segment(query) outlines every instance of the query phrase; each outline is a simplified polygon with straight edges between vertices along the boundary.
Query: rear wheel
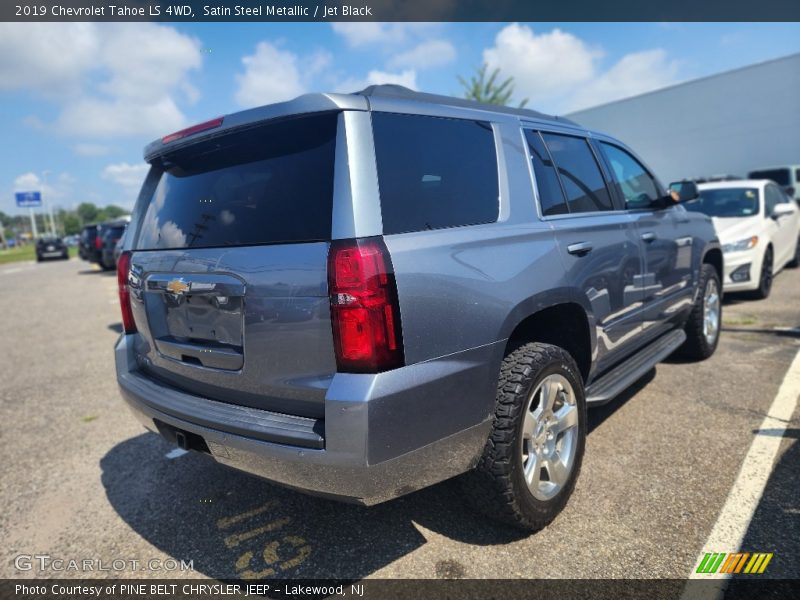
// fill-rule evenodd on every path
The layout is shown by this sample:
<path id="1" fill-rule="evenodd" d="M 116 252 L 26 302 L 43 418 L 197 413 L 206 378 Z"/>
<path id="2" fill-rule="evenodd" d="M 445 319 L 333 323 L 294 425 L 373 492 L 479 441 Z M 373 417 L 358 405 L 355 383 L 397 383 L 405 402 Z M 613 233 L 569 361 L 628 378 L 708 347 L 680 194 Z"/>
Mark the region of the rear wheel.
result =
<path id="1" fill-rule="evenodd" d="M 722 320 L 721 286 L 718 273 L 712 265 L 706 263 L 701 265 L 700 279 L 698 283 L 699 292 L 685 327 L 687 338 L 683 345 L 679 348 L 678 353 L 693 360 L 702 360 L 711 356 L 717 348 Z"/>
<path id="2" fill-rule="evenodd" d="M 763 257 L 759 282 L 759 286 L 752 294 L 753 297 L 757 299 L 766 299 L 770 294 L 773 281 L 773 252 L 771 247 L 768 247 Z"/>
<path id="3" fill-rule="evenodd" d="M 543 343 L 529 343 L 518 348 L 506 356 L 501 367 L 493 428 L 476 469 L 463 477 L 462 481 L 467 497 L 478 510 L 488 516 L 528 531 L 543 529 L 560 513 L 572 492 L 581 467 L 586 435 L 586 409 L 582 378 L 572 357 L 563 348 Z"/>

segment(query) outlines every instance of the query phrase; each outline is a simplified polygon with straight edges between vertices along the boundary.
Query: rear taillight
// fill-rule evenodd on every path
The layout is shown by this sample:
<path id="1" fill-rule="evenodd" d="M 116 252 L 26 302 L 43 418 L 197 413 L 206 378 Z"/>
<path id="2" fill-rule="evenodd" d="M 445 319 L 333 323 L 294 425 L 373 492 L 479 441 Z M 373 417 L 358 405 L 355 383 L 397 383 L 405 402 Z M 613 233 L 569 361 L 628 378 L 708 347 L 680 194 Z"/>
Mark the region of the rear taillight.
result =
<path id="1" fill-rule="evenodd" d="M 99 250 L 100 249 L 102 248 L 102 240 L 100 237 L 96 237 L 95 240 L 95 248 Z"/>
<path id="2" fill-rule="evenodd" d="M 337 365 L 339 372 L 375 373 L 403 366 L 403 348 L 401 334 L 400 315 L 395 281 L 388 252 L 381 238 L 365 238 L 356 240 L 337 240 L 332 242 L 328 259 L 328 274 L 332 324 Z"/>
<path id="3" fill-rule="evenodd" d="M 131 265 L 131 253 L 127 251 L 120 254 L 117 266 L 118 291 L 122 315 L 122 321 L 123 329 L 126 334 L 134 333 L 137 331 L 131 308 L 130 291 L 128 282 Z"/>
<path id="4" fill-rule="evenodd" d="M 166 144 L 201 132 L 216 128 L 222 125 L 224 117 L 220 117 L 183 129 L 168 135 L 162 138 L 162 143 Z"/>

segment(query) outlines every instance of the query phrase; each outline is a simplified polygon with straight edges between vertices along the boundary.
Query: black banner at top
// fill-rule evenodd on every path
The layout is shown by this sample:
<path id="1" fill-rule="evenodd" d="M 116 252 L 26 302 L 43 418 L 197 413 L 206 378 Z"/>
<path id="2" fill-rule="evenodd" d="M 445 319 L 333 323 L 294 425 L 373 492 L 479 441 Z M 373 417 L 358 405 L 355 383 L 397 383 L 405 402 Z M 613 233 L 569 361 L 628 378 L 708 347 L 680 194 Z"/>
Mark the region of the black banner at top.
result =
<path id="1" fill-rule="evenodd" d="M 600 21 L 611 22 L 646 21 L 800 21 L 800 0 L 370 0 L 299 0 L 283 2 L 268 0 L 217 0 L 213 2 L 185 0 L 5 0 L 0 5 L 0 21 L 34 22 L 39 21 L 101 21 L 226 22 L 369 21 Z"/>

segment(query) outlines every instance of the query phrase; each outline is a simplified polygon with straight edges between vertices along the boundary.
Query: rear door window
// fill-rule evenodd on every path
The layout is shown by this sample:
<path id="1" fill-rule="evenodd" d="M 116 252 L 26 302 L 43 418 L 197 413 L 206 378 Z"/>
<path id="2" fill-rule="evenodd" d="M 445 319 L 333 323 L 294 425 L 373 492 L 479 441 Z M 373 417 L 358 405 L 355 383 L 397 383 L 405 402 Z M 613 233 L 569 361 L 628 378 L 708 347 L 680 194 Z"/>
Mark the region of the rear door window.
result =
<path id="1" fill-rule="evenodd" d="M 617 184 L 625 200 L 627 209 L 644 209 L 657 205 L 660 198 L 657 185 L 654 179 L 639 161 L 626 151 L 612 144 L 601 142 L 600 146 L 610 166 Z"/>
<path id="2" fill-rule="evenodd" d="M 337 116 L 334 112 L 273 123 L 195 144 L 162 159 L 163 172 L 143 216 L 135 249 L 203 248 L 330 240 L 331 233 L 334 163 Z"/>
<path id="3" fill-rule="evenodd" d="M 569 212 L 564 194 L 554 165 L 547 149 L 539 133 L 535 131 L 526 130 L 525 133 L 528 143 L 534 170 L 542 215 L 547 216 L 562 214 Z"/>
<path id="4" fill-rule="evenodd" d="M 493 131 L 489 123 L 479 121 L 375 112 L 372 117 L 384 234 L 392 234 L 494 222 L 499 215 L 498 169 Z"/>
<path id="5" fill-rule="evenodd" d="M 570 213 L 604 211 L 613 209 L 611 198 L 601 171 L 593 152 L 585 138 L 551 133 L 543 133 L 542 135 L 555 165 L 566 194 Z"/>

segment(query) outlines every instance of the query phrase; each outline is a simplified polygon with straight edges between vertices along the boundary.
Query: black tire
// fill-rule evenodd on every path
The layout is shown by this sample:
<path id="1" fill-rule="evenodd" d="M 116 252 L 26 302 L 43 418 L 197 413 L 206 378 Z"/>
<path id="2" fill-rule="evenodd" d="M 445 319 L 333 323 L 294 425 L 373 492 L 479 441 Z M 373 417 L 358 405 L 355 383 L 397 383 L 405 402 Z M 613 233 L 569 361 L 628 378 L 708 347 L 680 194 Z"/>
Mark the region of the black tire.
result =
<path id="1" fill-rule="evenodd" d="M 766 249 L 762 263 L 759 276 L 759 287 L 751 293 L 751 297 L 757 299 L 764 299 L 768 298 L 770 294 L 774 276 L 773 269 L 773 251 L 771 246 Z"/>
<path id="2" fill-rule="evenodd" d="M 787 262 L 787 267 L 792 268 L 796 268 L 800 267 L 800 237 L 796 243 L 794 256 L 792 260 L 788 264 Z"/>
<path id="3" fill-rule="evenodd" d="M 479 512 L 520 529 L 533 532 L 544 528 L 561 512 L 573 490 L 581 467 L 587 430 L 586 407 L 582 378 L 573 358 L 562 348 L 544 343 L 528 343 L 509 353 L 503 361 L 499 378 L 493 428 L 476 468 L 462 477 L 462 486 L 466 497 Z M 523 441 L 523 426 L 527 411 L 536 399 L 529 403 L 530 394 L 551 375 L 560 375 L 571 385 L 577 422 L 571 429 L 573 460 L 565 482 L 551 498 L 544 500 L 535 497 L 525 480 L 523 450 L 527 442 L 529 448 L 532 440 Z M 562 434 L 554 436 L 552 444 L 556 448 Z M 545 468 L 543 463 L 538 463 L 539 478 Z"/>
<path id="4" fill-rule="evenodd" d="M 37 254 L 36 257 L 36 262 L 39 263 L 43 260 L 41 256 Z"/>
<path id="5" fill-rule="evenodd" d="M 693 360 L 703 360 L 709 357 L 715 352 L 719 339 L 722 320 L 721 285 L 718 273 L 712 265 L 706 263 L 701 265 L 701 270 L 698 285 L 698 292 L 694 302 L 692 310 L 684 328 L 687 338 L 677 352 L 684 357 Z M 706 293 L 710 281 L 716 286 L 718 301 L 717 299 L 718 313 L 716 332 L 713 342 L 709 342 L 704 329 L 706 301 Z"/>

